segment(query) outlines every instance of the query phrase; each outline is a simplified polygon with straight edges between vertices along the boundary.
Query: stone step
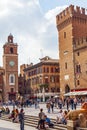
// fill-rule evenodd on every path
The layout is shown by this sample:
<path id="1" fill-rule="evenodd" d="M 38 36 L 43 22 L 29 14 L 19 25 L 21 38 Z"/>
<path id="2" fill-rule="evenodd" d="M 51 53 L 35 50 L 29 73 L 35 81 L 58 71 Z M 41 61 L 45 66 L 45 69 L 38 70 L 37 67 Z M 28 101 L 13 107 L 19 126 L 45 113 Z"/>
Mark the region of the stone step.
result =
<path id="1" fill-rule="evenodd" d="M 29 119 L 27 118 L 31 119 L 34 118 L 32 119 L 38 120 L 39 118 L 35 116 L 33 116 L 25 115 L 25 119 Z M 56 123 L 56 120 L 51 118 L 51 121 L 54 123 Z"/>
<path id="2" fill-rule="evenodd" d="M 25 116 L 25 122 L 30 123 L 37 124 L 39 117 L 38 119 L 35 115 L 34 117 L 32 116 Z M 56 126 L 66 128 L 66 125 L 61 124 L 57 124 L 53 122 L 55 125 Z M 4 119 L 6 119 L 6 117 L 8 121 L 8 117 L 7 115 L 6 115 L 1 117 Z"/>
<path id="3" fill-rule="evenodd" d="M 36 127 L 38 123 L 38 120 L 39 118 L 35 116 L 31 116 L 27 115 L 25 117 L 25 125 L 30 125 L 28 126 Z M 54 123 L 54 128 L 50 128 L 50 130 L 67 130 L 67 126 L 66 125 L 58 124 Z M 0 117 L 0 119 L 8 121 L 13 121 L 7 117 L 9 117 L 9 115 L 2 115 L 2 117 Z"/>
<path id="4" fill-rule="evenodd" d="M 31 120 L 36 121 L 37 121 L 37 123 L 39 118 L 35 116 L 31 116 L 27 115 L 27 117 L 25 114 L 25 121 L 26 119 L 29 120 L 33 121 Z M 51 122 L 58 126 L 60 126 L 66 128 L 66 125 L 60 124 L 56 124 L 56 120 L 51 118 Z"/>

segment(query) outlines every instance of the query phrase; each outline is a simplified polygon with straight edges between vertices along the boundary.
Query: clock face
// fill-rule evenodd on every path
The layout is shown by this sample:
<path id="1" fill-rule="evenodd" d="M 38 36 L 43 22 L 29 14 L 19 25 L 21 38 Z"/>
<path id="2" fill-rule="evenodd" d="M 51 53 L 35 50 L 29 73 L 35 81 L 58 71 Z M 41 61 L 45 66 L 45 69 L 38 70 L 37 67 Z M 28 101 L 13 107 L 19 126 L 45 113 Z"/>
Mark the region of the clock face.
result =
<path id="1" fill-rule="evenodd" d="M 9 64 L 10 66 L 14 66 L 15 62 L 14 61 L 10 61 Z"/>

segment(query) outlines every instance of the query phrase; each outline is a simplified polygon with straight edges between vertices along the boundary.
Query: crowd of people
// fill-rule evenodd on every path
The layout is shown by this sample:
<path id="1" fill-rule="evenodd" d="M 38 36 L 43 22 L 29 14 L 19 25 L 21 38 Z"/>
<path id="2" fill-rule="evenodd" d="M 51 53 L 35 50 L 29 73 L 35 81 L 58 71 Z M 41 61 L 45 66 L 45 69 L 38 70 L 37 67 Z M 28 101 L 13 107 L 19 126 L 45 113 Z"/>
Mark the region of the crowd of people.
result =
<path id="1" fill-rule="evenodd" d="M 50 98 L 46 101 L 47 114 L 46 112 L 46 115 L 43 111 L 43 109 L 40 109 L 39 105 L 39 101 L 35 99 L 32 99 L 28 100 L 28 98 L 25 102 L 23 99 L 20 103 L 20 101 L 13 101 L 12 100 L 11 105 L 13 105 L 13 109 L 11 112 L 10 110 L 8 106 L 9 106 L 6 102 L 6 107 L 2 107 L 0 110 L 0 115 L 3 114 L 9 114 L 9 119 L 12 119 L 12 122 L 16 122 L 16 123 L 20 122 L 20 130 L 24 130 L 24 113 L 23 108 L 27 107 L 31 107 L 34 106 L 36 110 L 37 108 L 41 110 L 40 111 L 39 116 L 38 114 L 39 120 L 37 126 L 37 128 L 42 127 L 44 128 L 49 127 L 54 127 L 54 123 L 50 121 L 49 115 L 50 113 L 54 114 L 55 112 L 55 107 L 58 111 L 56 118 L 56 123 L 64 124 L 65 125 L 67 124 L 68 114 L 70 111 L 74 109 L 75 110 L 77 109 L 77 105 L 84 103 L 82 102 L 87 102 L 87 98 L 85 97 L 86 98 L 70 97 L 66 97 L 62 99 L 61 97 L 57 97 L 57 98 L 52 97 Z"/>
<path id="2" fill-rule="evenodd" d="M 7 105 L 6 107 L 2 106 L 1 108 L 0 106 L 0 116 L 7 114 L 9 115 L 8 118 L 13 120 L 11 121 L 15 123 L 20 123 L 20 130 L 24 130 L 24 111 L 22 107 L 20 110 L 20 111 L 16 108 L 14 106 L 12 111 L 10 111 L 10 109 Z"/>
<path id="3" fill-rule="evenodd" d="M 0 109 L 0 117 L 2 113 L 3 114 L 9 114 L 10 112 L 10 111 L 9 107 L 3 107 L 3 105 Z"/>
<path id="4" fill-rule="evenodd" d="M 20 111 L 17 109 L 13 109 L 11 113 L 10 114 L 9 119 L 12 119 L 12 122 L 16 123 L 20 123 L 20 130 L 24 130 L 24 111 L 22 107 Z"/>
<path id="5" fill-rule="evenodd" d="M 66 108 L 67 111 L 71 109 L 71 110 L 75 109 L 76 110 L 77 109 L 77 105 L 81 105 L 83 102 L 87 102 L 87 97 L 83 98 L 73 97 L 66 97 L 62 99 L 61 97 L 57 97 L 57 98 L 54 99 L 54 98 L 49 99 L 47 102 L 46 106 L 49 114 L 51 111 L 53 114 L 54 110 L 54 107 L 58 107 L 56 108 L 61 109 Z"/>

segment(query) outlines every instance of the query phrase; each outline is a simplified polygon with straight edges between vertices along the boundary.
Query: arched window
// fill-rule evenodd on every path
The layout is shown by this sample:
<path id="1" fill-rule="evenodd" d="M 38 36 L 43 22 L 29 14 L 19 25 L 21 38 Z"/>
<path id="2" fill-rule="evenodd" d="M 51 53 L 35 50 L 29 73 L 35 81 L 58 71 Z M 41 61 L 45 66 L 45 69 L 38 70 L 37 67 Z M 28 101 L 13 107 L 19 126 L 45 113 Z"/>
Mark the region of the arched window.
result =
<path id="1" fill-rule="evenodd" d="M 9 77 L 9 85 L 15 85 L 15 75 L 14 74 L 10 74 Z"/>
<path id="2" fill-rule="evenodd" d="M 11 55 L 13 52 L 13 48 L 11 46 L 10 51 Z"/>
<path id="3" fill-rule="evenodd" d="M 70 88 L 68 84 L 66 84 L 65 89 L 65 93 L 66 93 L 70 92 Z"/>

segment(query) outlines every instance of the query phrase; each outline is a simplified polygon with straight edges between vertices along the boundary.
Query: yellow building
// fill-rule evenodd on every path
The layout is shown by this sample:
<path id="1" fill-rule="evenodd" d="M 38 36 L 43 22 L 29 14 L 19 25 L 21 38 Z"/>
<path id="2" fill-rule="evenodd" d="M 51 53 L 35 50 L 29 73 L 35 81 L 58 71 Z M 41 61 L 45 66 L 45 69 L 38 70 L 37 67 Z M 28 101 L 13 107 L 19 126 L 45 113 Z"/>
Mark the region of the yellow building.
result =
<path id="1" fill-rule="evenodd" d="M 60 71 L 59 67 L 59 63 L 58 59 L 53 59 L 47 56 L 45 57 L 41 59 L 40 58 L 40 62 L 34 65 L 32 64 L 25 66 L 27 65 L 23 66 L 25 65 L 22 66 L 21 64 L 21 68 L 23 69 L 24 67 L 24 74 L 26 78 L 25 77 L 26 81 L 26 86 L 28 86 L 27 89 L 28 87 L 31 88 L 31 94 L 35 94 L 42 93 L 44 88 L 45 93 L 55 93 L 55 94 L 60 92 L 60 83 L 59 78 L 60 80 L 59 71 Z M 21 72 L 22 72 L 22 71 L 20 68 Z"/>

